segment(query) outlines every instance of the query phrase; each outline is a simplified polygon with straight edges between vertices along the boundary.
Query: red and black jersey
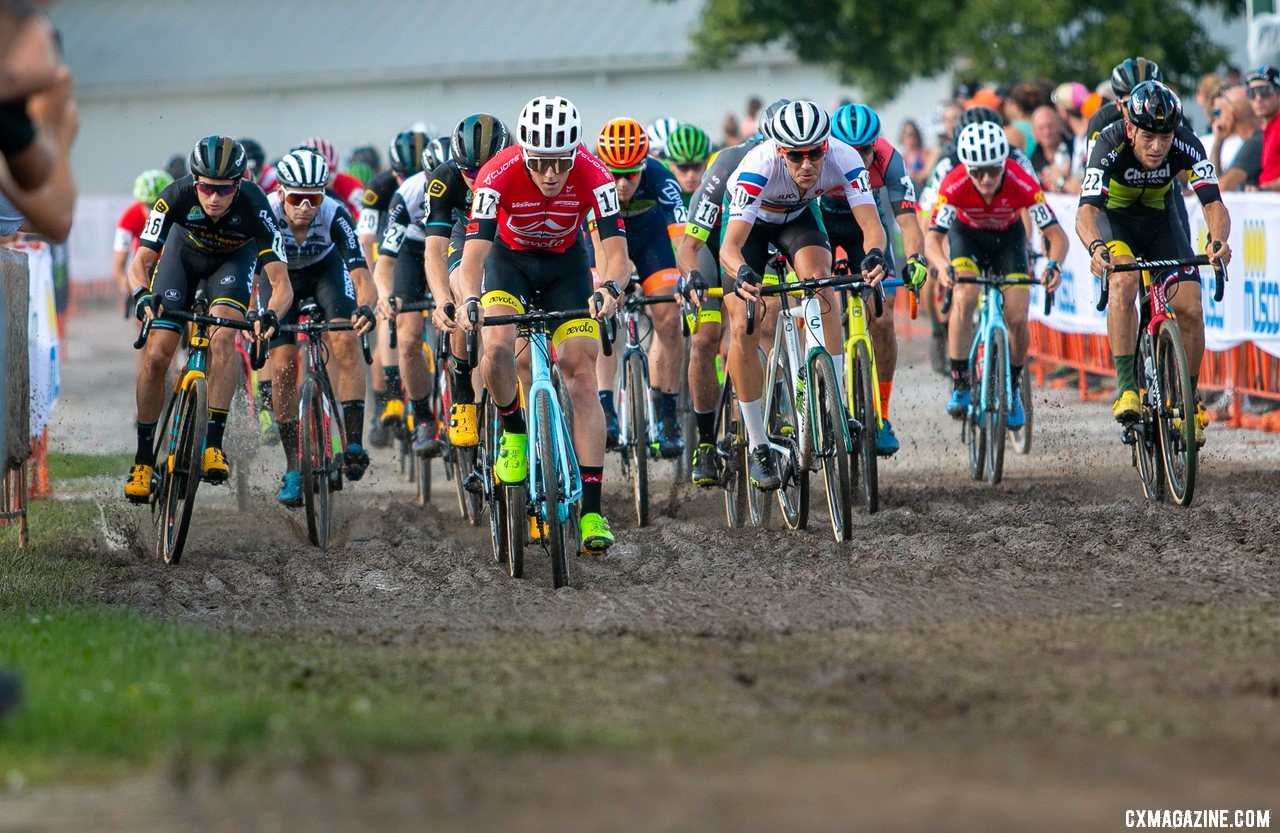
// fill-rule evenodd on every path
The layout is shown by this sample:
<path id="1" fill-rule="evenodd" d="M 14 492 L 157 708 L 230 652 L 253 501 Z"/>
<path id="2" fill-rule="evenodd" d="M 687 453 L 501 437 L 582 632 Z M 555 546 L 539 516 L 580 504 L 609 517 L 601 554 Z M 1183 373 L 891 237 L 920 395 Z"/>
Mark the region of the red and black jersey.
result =
<path id="1" fill-rule="evenodd" d="M 1043 192 L 1035 178 L 1011 159 L 1006 159 L 1001 184 L 989 203 L 977 190 L 964 165 L 953 168 L 942 181 L 929 226 L 930 231 L 946 232 L 956 223 L 972 229 L 990 231 L 1004 231 L 1020 221 L 1021 209 L 1029 209 L 1033 222 L 1042 230 L 1058 221 L 1046 202 Z"/>
<path id="2" fill-rule="evenodd" d="M 604 165 L 580 143 L 574 152 L 574 164 L 561 191 L 553 197 L 544 197 L 526 168 L 520 146 L 509 147 L 490 159 L 477 175 L 466 239 L 494 240 L 497 236 L 512 250 L 565 252 L 577 241 L 580 229 L 588 214 L 594 210 L 601 238 L 625 234 L 614 177 Z"/>

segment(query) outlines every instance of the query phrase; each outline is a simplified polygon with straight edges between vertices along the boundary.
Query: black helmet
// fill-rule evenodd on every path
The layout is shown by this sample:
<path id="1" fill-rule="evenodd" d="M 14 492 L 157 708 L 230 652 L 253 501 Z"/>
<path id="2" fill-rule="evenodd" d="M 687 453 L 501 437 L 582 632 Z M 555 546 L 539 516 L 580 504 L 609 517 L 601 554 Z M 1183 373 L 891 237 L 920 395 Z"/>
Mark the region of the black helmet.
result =
<path id="1" fill-rule="evenodd" d="M 247 155 L 244 147 L 238 142 L 228 136 L 212 135 L 198 141 L 189 156 L 189 166 L 192 174 L 214 179 L 239 179 L 244 173 L 247 162 Z"/>
<path id="2" fill-rule="evenodd" d="M 1111 75 L 1111 86 L 1114 93 L 1119 99 L 1128 96 L 1135 86 L 1144 81 L 1163 81 L 1162 73 L 1157 63 L 1143 57 L 1127 58 L 1115 66 Z"/>
<path id="3" fill-rule="evenodd" d="M 380 156 L 376 148 L 371 145 L 363 145 L 357 147 L 352 150 L 349 156 L 348 164 L 355 164 L 359 163 L 367 165 L 375 172 L 381 169 L 381 161 Z"/>
<path id="4" fill-rule="evenodd" d="M 261 144 L 255 140 L 250 138 L 242 138 L 237 140 L 244 149 L 248 159 L 248 163 L 258 170 L 262 169 L 266 162 L 266 154 Z"/>
<path id="5" fill-rule="evenodd" d="M 440 137 L 432 139 L 423 154 L 424 169 L 433 170 L 440 165 L 450 160 L 451 156 L 450 140 Z"/>
<path id="6" fill-rule="evenodd" d="M 456 127 L 452 135 L 450 146 L 452 159 L 460 169 L 478 169 L 488 162 L 491 158 L 511 144 L 510 134 L 504 123 L 494 116 L 487 113 L 475 113 L 463 119 Z"/>
<path id="7" fill-rule="evenodd" d="M 993 123 L 1003 126 L 1003 119 L 997 111 L 990 107 L 980 105 L 966 109 L 957 120 L 953 133 L 953 142 L 956 142 L 962 129 L 969 124 L 984 123 Z"/>
<path id="8" fill-rule="evenodd" d="M 390 168 L 397 174 L 403 177 L 407 177 L 415 174 L 422 169 L 422 154 L 430 139 L 424 132 L 413 130 L 405 130 L 396 135 L 389 147 Z"/>
<path id="9" fill-rule="evenodd" d="M 1182 109 L 1180 100 L 1176 94 L 1160 81 L 1149 80 L 1140 83 L 1132 89 L 1126 108 L 1128 121 L 1135 127 L 1155 133 L 1172 133 L 1182 121 Z"/>

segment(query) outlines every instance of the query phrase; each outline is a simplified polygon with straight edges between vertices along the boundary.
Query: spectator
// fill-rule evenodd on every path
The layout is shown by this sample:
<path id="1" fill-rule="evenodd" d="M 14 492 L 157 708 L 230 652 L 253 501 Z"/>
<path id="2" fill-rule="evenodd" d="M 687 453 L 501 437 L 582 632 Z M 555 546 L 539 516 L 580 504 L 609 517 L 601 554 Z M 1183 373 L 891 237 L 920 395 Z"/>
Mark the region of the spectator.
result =
<path id="1" fill-rule="evenodd" d="M 904 160 L 907 171 L 918 191 L 922 188 L 928 172 L 927 161 L 927 155 L 919 127 L 914 120 L 908 119 L 902 123 L 898 140 L 898 148 Z"/>
<path id="2" fill-rule="evenodd" d="M 1227 176 L 1240 149 L 1246 141 L 1258 132 L 1258 120 L 1250 104 L 1245 87 L 1240 85 L 1226 87 L 1220 90 L 1212 102 L 1210 140 L 1206 145 L 1210 158 L 1219 174 L 1221 190 L 1233 190 L 1244 182 L 1243 171 L 1233 175 L 1230 183 Z"/>
<path id="3" fill-rule="evenodd" d="M 1070 174 L 1067 179 L 1065 190 L 1070 193 L 1078 193 L 1080 179 L 1083 175 L 1088 143 L 1087 131 L 1088 119 L 1082 113 L 1089 91 L 1081 82 L 1066 82 L 1058 86 L 1051 97 L 1072 138 L 1072 150 Z"/>
<path id="4" fill-rule="evenodd" d="M 752 96 L 747 100 L 745 115 L 740 124 L 739 130 L 739 134 L 745 137 L 753 135 L 759 131 L 758 119 L 760 111 L 763 106 L 763 102 L 761 98 L 757 96 Z"/>
<path id="5" fill-rule="evenodd" d="M 1066 131 L 1056 108 L 1046 104 L 1036 109 L 1032 115 L 1032 128 L 1036 141 L 1036 148 L 1029 157 L 1045 192 L 1064 192 L 1071 176 L 1071 163 L 1074 140 Z"/>
<path id="6" fill-rule="evenodd" d="M 1241 85 L 1244 83 L 1242 74 L 1240 69 L 1232 65 L 1226 65 L 1223 75 L 1226 84 L 1230 86 Z"/>
<path id="7" fill-rule="evenodd" d="M 722 137 L 721 146 L 728 147 L 741 143 L 744 139 L 737 118 L 731 113 L 726 113 L 722 125 Z"/>
<path id="8" fill-rule="evenodd" d="M 1280 190 L 1280 119 L 1275 118 L 1280 107 L 1280 70 L 1270 65 L 1262 65 L 1247 76 L 1247 95 L 1253 112 L 1261 123 L 1261 129 L 1242 145 L 1233 162 L 1232 169 L 1227 172 L 1227 186 L 1233 188 L 1242 187 L 1246 190 Z"/>
<path id="9" fill-rule="evenodd" d="M 1025 153 L 1029 156 L 1036 150 L 1036 143 L 1030 117 L 1041 106 L 1049 102 L 1039 86 L 1029 82 L 1020 82 L 1013 86 L 1003 101 L 1002 114 L 1007 124 L 1019 130 L 1023 136 Z"/>
<path id="10" fill-rule="evenodd" d="M 934 146 L 928 149 L 926 169 L 932 171 L 937 164 L 939 160 L 951 154 L 954 149 L 953 139 L 957 123 L 964 110 L 959 102 L 953 100 L 946 102 L 940 106 L 934 125 L 935 142 Z"/>
<path id="11" fill-rule="evenodd" d="M 1202 75 L 1196 87 L 1195 98 L 1197 104 L 1206 118 L 1207 123 L 1212 123 L 1211 112 L 1213 99 L 1226 84 L 1226 79 L 1215 73 Z M 1207 145 L 1208 135 L 1207 131 L 1201 138 L 1203 144 Z"/>

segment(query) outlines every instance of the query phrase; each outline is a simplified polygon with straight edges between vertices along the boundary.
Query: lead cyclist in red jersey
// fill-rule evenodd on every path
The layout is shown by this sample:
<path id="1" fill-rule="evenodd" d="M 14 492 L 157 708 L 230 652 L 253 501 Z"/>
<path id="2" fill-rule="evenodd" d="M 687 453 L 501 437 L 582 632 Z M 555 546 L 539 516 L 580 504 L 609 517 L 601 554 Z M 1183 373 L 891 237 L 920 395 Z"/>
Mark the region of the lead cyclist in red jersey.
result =
<path id="1" fill-rule="evenodd" d="M 527 103 L 520 113 L 516 134 L 517 144 L 498 153 L 483 166 L 477 176 L 460 268 L 464 297 L 456 312 L 457 324 L 471 330 L 470 311 L 477 308 L 481 320 L 485 314 L 518 314 L 524 312 L 534 291 L 541 291 L 543 310 L 554 311 L 588 307 L 597 320 L 613 314 L 621 285 L 629 276 L 627 248 L 614 177 L 581 143 L 581 120 L 573 103 L 559 96 L 540 96 Z M 605 447 L 604 415 L 597 392 L 595 366 L 599 351 L 598 326 L 592 321 L 576 320 L 563 323 L 553 335 L 559 367 L 572 401 L 574 445 L 583 479 L 581 530 L 583 551 L 603 552 L 615 539 L 599 507 Z M 507 483 L 521 483 L 527 476 L 527 427 L 519 406 L 515 360 L 516 328 L 508 326 L 486 329 L 482 344 L 486 385 L 502 416 L 504 431 L 495 470 L 499 479 Z M 604 279 L 597 304 L 580 227 L 593 209 L 598 219 Z"/>

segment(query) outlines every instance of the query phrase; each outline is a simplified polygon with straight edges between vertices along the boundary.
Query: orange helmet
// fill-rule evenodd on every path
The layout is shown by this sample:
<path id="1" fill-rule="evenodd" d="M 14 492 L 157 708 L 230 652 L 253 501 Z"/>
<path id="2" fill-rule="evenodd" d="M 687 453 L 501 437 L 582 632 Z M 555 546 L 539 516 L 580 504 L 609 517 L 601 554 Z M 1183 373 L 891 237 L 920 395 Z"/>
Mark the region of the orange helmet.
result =
<path id="1" fill-rule="evenodd" d="M 649 150 L 649 140 L 644 128 L 637 120 L 629 118 L 618 118 L 609 121 L 602 128 L 597 138 L 596 153 L 608 168 L 617 171 L 631 171 L 643 167 Z"/>

